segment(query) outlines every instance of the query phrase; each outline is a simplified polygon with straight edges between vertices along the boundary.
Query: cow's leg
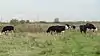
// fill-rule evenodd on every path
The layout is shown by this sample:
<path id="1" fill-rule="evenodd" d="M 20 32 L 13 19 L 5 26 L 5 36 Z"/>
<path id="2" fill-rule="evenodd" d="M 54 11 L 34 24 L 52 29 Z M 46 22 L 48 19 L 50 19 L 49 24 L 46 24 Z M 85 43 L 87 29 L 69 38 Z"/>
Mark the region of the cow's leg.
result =
<path id="1" fill-rule="evenodd" d="M 51 35 L 53 35 L 52 31 L 51 33 L 50 31 Z"/>
<path id="2" fill-rule="evenodd" d="M 50 34 L 53 35 L 53 31 L 50 31 Z"/>
<path id="3" fill-rule="evenodd" d="M 15 30 L 11 30 L 11 33 L 15 33 Z"/>
<path id="4" fill-rule="evenodd" d="M 82 30 L 79 31 L 82 33 Z"/>
<path id="5" fill-rule="evenodd" d="M 7 31 L 3 32 L 6 34 L 4 35 L 7 35 Z"/>
<path id="6" fill-rule="evenodd" d="M 87 29 L 85 29 L 84 32 L 86 34 Z"/>
<path id="7" fill-rule="evenodd" d="M 86 31 L 83 32 L 86 34 Z"/>

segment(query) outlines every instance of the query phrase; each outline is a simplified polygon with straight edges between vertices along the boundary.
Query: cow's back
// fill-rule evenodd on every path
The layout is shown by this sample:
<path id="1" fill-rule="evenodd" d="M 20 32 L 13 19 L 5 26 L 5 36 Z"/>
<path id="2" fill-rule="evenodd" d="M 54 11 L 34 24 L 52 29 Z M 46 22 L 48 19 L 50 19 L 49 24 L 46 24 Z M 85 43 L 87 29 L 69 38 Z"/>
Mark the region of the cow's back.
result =
<path id="1" fill-rule="evenodd" d="M 54 26 L 50 26 L 47 30 L 46 32 L 55 31 L 56 27 Z"/>
<path id="2" fill-rule="evenodd" d="M 2 30 L 2 32 L 14 30 L 14 27 L 12 26 L 5 26 Z"/>
<path id="3" fill-rule="evenodd" d="M 93 24 L 89 23 L 87 23 L 86 26 L 88 29 L 96 29 L 96 28 Z"/>
<path id="4" fill-rule="evenodd" d="M 51 26 L 51 28 L 50 26 L 46 32 L 50 32 L 51 31 L 56 32 L 60 32 L 65 30 L 65 26 Z"/>

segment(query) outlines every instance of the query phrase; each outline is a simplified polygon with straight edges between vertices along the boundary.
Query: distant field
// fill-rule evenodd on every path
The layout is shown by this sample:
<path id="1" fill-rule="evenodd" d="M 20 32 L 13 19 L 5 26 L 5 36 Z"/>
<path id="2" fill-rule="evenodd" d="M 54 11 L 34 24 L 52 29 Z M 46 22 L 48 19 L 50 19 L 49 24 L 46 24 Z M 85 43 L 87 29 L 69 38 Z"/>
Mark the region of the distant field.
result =
<path id="1" fill-rule="evenodd" d="M 52 35 L 45 33 L 34 33 L 24 32 L 14 33 L 10 33 L 7 35 L 0 35 L 0 56 L 100 56 L 100 33 L 99 31 L 95 33 L 91 33 L 91 32 L 85 35 L 86 34 L 82 34 L 78 31 L 74 30 L 67 30 L 66 32 L 58 35 L 56 34 Z"/>

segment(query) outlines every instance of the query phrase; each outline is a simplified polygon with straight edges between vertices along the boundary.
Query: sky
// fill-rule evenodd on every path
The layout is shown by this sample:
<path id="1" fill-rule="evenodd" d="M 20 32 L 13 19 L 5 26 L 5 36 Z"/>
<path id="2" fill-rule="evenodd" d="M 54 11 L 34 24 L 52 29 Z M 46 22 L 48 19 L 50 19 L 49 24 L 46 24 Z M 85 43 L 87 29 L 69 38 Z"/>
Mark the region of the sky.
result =
<path id="1" fill-rule="evenodd" d="M 91 21 L 92 20 L 96 20 L 94 21 L 100 20 L 100 0 L 0 0 L 0 21 L 8 21 L 15 18 L 21 20 L 25 19 L 24 20 L 39 21 L 54 21 L 54 18 L 59 18 L 60 21 L 74 21 L 87 20 Z"/>

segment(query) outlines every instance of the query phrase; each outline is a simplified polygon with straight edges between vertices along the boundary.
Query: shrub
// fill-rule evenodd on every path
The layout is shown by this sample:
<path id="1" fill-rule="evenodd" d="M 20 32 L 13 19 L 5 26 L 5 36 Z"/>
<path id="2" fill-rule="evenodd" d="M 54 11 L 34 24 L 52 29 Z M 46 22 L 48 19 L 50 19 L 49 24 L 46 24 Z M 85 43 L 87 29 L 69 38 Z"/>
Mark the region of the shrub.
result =
<path id="1" fill-rule="evenodd" d="M 12 19 L 11 21 L 10 19 L 10 24 L 16 25 L 20 23 L 19 22 L 17 19 Z"/>
<path id="2" fill-rule="evenodd" d="M 25 20 L 20 20 L 20 23 L 23 24 L 25 23 Z"/>
<path id="3" fill-rule="evenodd" d="M 44 32 L 45 30 L 46 29 L 43 30 L 42 26 L 37 24 L 21 24 L 16 26 L 16 31 L 19 32 L 34 32 L 32 33 L 39 32 Z"/>

